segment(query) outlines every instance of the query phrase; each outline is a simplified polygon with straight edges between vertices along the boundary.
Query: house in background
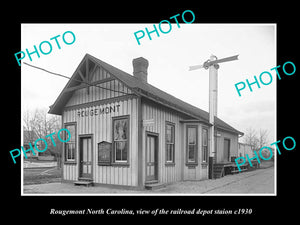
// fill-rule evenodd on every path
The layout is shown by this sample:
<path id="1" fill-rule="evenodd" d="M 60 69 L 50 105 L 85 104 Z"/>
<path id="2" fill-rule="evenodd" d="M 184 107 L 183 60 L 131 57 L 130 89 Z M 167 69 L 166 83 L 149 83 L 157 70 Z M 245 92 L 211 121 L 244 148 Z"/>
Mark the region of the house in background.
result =
<path id="1" fill-rule="evenodd" d="M 133 76 L 88 54 L 87 53 L 54 103 L 50 108 L 49 113 L 62 116 L 62 125 L 70 131 L 71 139 L 63 145 L 63 170 L 62 179 L 66 182 L 80 183 L 84 181 L 96 184 L 107 185 L 129 186 L 142 188 L 157 184 L 164 184 L 186 180 L 199 180 L 208 179 L 208 158 L 210 154 L 209 137 L 210 125 L 208 112 L 191 105 L 155 87 L 148 83 L 148 61 L 141 57 L 133 60 Z M 238 157 L 238 138 L 242 133 L 220 119 L 215 117 L 216 152 L 215 163 L 231 163 L 231 157 Z"/>
<path id="2" fill-rule="evenodd" d="M 251 158 L 255 156 L 254 154 L 254 150 L 250 144 L 243 143 L 239 142 L 238 145 L 238 157 L 246 157 L 246 154 L 248 154 L 249 158 Z"/>
<path id="3" fill-rule="evenodd" d="M 23 148 L 25 149 L 29 149 L 30 147 L 30 143 L 33 148 L 34 148 L 34 144 L 37 139 L 39 138 L 35 131 L 31 130 L 24 130 L 23 133 Z M 38 151 L 33 151 L 35 152 L 35 156 L 32 152 L 32 151 L 25 152 L 28 159 L 38 159 L 39 153 Z M 25 155 L 25 153 L 23 157 L 26 159 Z M 38 147 L 38 142 L 37 145 Z"/>
<path id="4" fill-rule="evenodd" d="M 23 135 L 23 148 L 27 150 L 28 149 L 30 149 L 30 145 L 28 144 L 30 143 L 34 150 L 34 155 L 31 150 L 26 152 L 27 159 L 46 160 L 53 161 L 54 159 L 54 157 L 49 150 L 42 152 L 40 152 L 36 150 L 34 145 L 36 140 L 39 139 L 39 138 L 35 131 L 33 130 L 25 130 L 24 128 Z M 39 144 L 43 142 L 37 142 L 36 145 L 39 149 L 44 149 L 44 146 L 39 146 L 41 145 Z M 23 154 L 24 159 L 26 159 L 25 154 Z"/>

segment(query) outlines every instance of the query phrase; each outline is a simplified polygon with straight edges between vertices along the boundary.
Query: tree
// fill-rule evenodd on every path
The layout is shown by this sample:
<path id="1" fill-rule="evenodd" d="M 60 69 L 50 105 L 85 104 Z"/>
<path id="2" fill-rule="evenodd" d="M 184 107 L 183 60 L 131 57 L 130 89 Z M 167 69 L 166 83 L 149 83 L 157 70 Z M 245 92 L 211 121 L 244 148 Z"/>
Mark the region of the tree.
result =
<path id="1" fill-rule="evenodd" d="M 259 145 L 259 139 L 257 137 L 257 132 L 251 127 L 249 128 L 247 128 L 247 129 L 244 136 L 244 142 L 247 144 L 251 145 L 253 150 L 254 150 L 258 149 Z"/>
<path id="2" fill-rule="evenodd" d="M 34 131 L 38 137 L 38 138 L 42 138 L 46 140 L 47 142 L 47 150 L 45 151 L 49 151 L 51 155 L 54 155 L 57 161 L 59 168 L 61 165 L 61 160 L 62 145 L 61 141 L 58 140 L 57 133 L 59 131 L 61 124 L 61 120 L 60 116 L 52 115 L 48 114 L 46 108 L 38 108 L 40 109 L 29 110 L 25 110 L 24 114 L 23 115 L 23 124 L 24 130 L 30 131 Z M 55 146 L 54 145 L 50 137 L 46 138 L 46 136 L 55 132 L 55 135 L 52 136 L 54 140 Z M 45 149 L 44 142 L 41 141 L 39 142 L 40 146 L 40 149 Z"/>
<path id="3" fill-rule="evenodd" d="M 259 132 L 258 141 L 258 145 L 259 149 L 263 147 L 268 145 L 269 144 L 268 135 L 268 130 L 260 129 Z"/>
<path id="4" fill-rule="evenodd" d="M 257 152 L 258 157 L 259 155 L 258 151 L 263 147 L 269 145 L 268 135 L 268 131 L 269 130 L 261 129 L 258 131 L 257 131 L 251 127 L 247 129 L 246 130 L 244 137 L 244 142 L 252 146 L 252 150 Z M 264 158 L 268 158 L 269 157 L 268 152 L 264 151 L 262 151 L 263 156 Z"/>

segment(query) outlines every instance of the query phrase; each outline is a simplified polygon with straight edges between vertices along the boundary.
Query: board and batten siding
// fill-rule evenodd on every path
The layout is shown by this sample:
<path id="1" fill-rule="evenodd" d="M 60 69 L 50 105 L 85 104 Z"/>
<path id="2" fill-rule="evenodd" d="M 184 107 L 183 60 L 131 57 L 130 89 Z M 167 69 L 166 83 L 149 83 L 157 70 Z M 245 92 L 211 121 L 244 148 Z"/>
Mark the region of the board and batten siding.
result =
<path id="1" fill-rule="evenodd" d="M 138 158 L 137 154 L 138 148 L 138 129 L 137 114 L 138 100 L 127 87 L 117 80 L 105 70 L 98 66 L 91 75 L 90 82 L 107 89 L 103 89 L 92 86 L 75 90 L 65 107 L 63 114 L 63 124 L 72 123 L 76 123 L 76 154 L 75 158 L 76 162 L 73 164 L 65 163 L 63 167 L 63 180 L 78 181 L 80 163 L 79 162 L 79 141 L 80 135 L 92 135 L 93 169 L 92 175 L 94 183 L 131 186 L 138 186 Z M 106 166 L 102 165 L 98 165 L 98 143 L 104 141 L 112 143 L 112 117 L 129 116 L 130 127 L 129 128 L 129 154 L 128 158 L 129 166 L 124 166 L 112 165 Z M 80 112 L 90 111 L 91 110 L 95 111 L 95 108 L 99 108 L 98 115 L 88 115 L 80 116 Z M 107 113 L 99 110 L 112 107 L 119 105 L 118 110 L 111 111 Z M 123 92 L 122 93 L 113 91 L 115 90 Z"/>
<path id="2" fill-rule="evenodd" d="M 91 77 L 91 81 L 90 82 L 95 84 L 98 82 L 97 86 L 100 86 L 98 87 L 92 86 L 88 87 L 89 91 L 89 93 L 87 93 L 87 88 L 82 88 L 75 91 L 74 92 L 72 96 L 66 105 L 66 107 L 77 105 L 85 103 L 114 98 L 126 95 L 127 94 L 132 94 L 132 91 L 129 89 L 119 81 L 113 78 L 110 74 L 100 67 L 97 67 Z"/>
<path id="3" fill-rule="evenodd" d="M 224 162 L 228 162 L 228 160 L 224 158 L 224 139 L 229 139 L 230 141 L 230 159 L 233 155 L 234 156 L 238 157 L 238 136 L 235 134 L 220 130 L 216 130 L 219 135 L 218 137 L 214 136 L 217 138 L 217 149 L 216 162 L 219 163 Z"/>
<path id="4" fill-rule="evenodd" d="M 142 133 L 143 135 L 143 140 L 142 144 L 143 148 L 143 165 L 144 171 L 146 166 L 145 163 L 146 141 L 146 132 L 150 132 L 158 134 L 158 181 L 162 183 L 170 183 L 182 180 L 182 160 L 184 152 L 184 148 L 182 140 L 183 132 L 183 125 L 179 121 L 183 119 L 179 113 L 175 111 L 149 101 L 145 100 L 142 103 L 142 120 L 153 120 L 153 123 L 143 125 Z M 165 130 L 166 122 L 172 122 L 175 126 L 175 165 L 166 165 L 166 153 Z M 145 181 L 145 172 L 143 174 L 143 181 Z"/>
<path id="5" fill-rule="evenodd" d="M 93 179 L 95 183 L 134 186 L 138 186 L 137 175 L 137 147 L 138 143 L 137 134 L 137 99 L 135 98 L 125 100 L 109 103 L 99 106 L 103 108 L 116 105 L 120 105 L 119 112 L 112 112 L 109 114 L 103 113 L 96 116 L 83 116 L 85 117 L 78 116 L 78 111 L 95 109 L 96 106 L 92 106 L 83 108 L 71 109 L 64 112 L 63 120 L 64 124 L 74 122 L 76 122 L 77 139 L 76 142 L 76 164 L 64 164 L 63 171 L 63 176 L 65 180 L 78 180 L 79 164 L 79 139 L 80 135 L 92 134 L 93 168 Z M 98 143 L 103 141 L 112 142 L 112 117 L 123 116 L 124 115 L 129 115 L 130 128 L 129 141 L 129 166 L 104 166 L 98 165 Z"/>

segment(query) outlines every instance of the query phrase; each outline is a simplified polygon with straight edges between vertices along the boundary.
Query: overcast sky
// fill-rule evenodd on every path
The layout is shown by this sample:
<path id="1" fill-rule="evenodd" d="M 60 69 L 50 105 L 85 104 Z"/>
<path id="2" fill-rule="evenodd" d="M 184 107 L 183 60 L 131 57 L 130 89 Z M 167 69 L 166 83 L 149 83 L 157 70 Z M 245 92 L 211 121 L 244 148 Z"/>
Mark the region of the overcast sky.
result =
<path id="1" fill-rule="evenodd" d="M 52 52 L 47 55 L 40 54 L 40 59 L 33 53 L 31 62 L 27 56 L 23 61 L 42 68 L 71 77 L 76 68 L 86 53 L 90 54 L 130 74 L 133 72 L 132 59 L 142 56 L 149 60 L 148 77 L 149 83 L 178 98 L 204 110 L 208 111 L 208 70 L 203 69 L 188 71 L 189 66 L 203 63 L 213 54 L 220 58 L 239 54 L 239 60 L 221 64 L 218 73 L 218 117 L 242 132 L 251 127 L 257 130 L 262 129 L 268 129 L 270 143 L 276 140 L 275 130 L 276 108 L 276 77 L 275 72 L 269 70 L 276 66 L 276 26 L 272 24 L 183 24 L 178 28 L 176 24 L 172 24 L 172 30 L 167 34 L 160 33 L 160 38 L 153 32 L 151 41 L 147 36 L 140 40 L 140 46 L 135 39 L 134 32 L 139 30 L 152 29 L 154 24 L 22 24 L 21 50 L 28 48 L 29 52 L 34 50 L 33 45 L 39 46 L 42 41 L 49 41 L 52 45 Z M 47 108 L 53 104 L 68 80 L 33 68 L 23 64 L 21 68 L 22 82 L 22 109 Z M 238 97 L 234 84 L 248 79 L 254 81 L 253 75 L 259 76 L 262 71 L 270 71 L 273 75 L 273 82 L 268 86 L 261 85 L 260 90 L 253 84 L 253 93 L 247 88 L 241 92 L 242 97 Z M 53 36 L 61 35 L 67 31 L 72 31 L 76 37 L 76 41 L 71 45 L 67 45 L 58 37 L 61 48 L 58 50 L 54 40 L 50 41 Z"/>

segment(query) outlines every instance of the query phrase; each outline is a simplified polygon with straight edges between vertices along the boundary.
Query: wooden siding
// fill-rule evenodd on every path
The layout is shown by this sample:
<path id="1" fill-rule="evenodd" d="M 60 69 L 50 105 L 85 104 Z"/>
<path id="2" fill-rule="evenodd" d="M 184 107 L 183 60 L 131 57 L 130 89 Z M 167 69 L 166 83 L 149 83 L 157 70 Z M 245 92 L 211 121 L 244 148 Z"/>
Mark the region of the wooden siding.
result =
<path id="1" fill-rule="evenodd" d="M 246 153 L 251 159 L 254 155 L 254 151 L 253 151 L 251 146 L 247 144 L 242 143 L 238 143 L 238 153 L 237 157 L 246 157 Z"/>
<path id="2" fill-rule="evenodd" d="M 235 134 L 230 133 L 223 131 L 218 130 L 217 132 L 219 135 L 218 137 L 215 136 L 216 139 L 217 137 L 217 149 L 216 161 L 217 163 L 222 162 L 228 162 L 228 160 L 226 159 L 224 159 L 224 139 L 229 139 L 230 141 L 230 156 L 229 156 L 231 159 L 231 156 L 238 156 L 238 136 Z"/>
<path id="3" fill-rule="evenodd" d="M 183 180 L 200 180 L 208 178 L 208 164 L 202 162 L 202 131 L 203 127 L 209 129 L 206 125 L 185 114 L 161 105 L 143 97 L 137 95 L 119 80 L 100 66 L 93 63 L 87 59 L 78 72 L 82 80 L 98 87 L 91 86 L 78 82 L 74 82 L 65 91 L 73 94 L 65 106 L 62 117 L 62 121 L 63 125 L 67 123 L 76 123 L 76 154 L 74 163 L 64 162 L 62 174 L 64 180 L 77 181 L 79 174 L 79 153 L 79 137 L 83 135 L 92 135 L 93 167 L 93 181 L 96 183 L 127 186 L 144 186 L 146 179 L 146 138 L 147 132 L 158 136 L 158 181 L 162 183 L 170 183 Z M 112 126 L 113 118 L 119 116 L 129 116 L 130 133 L 129 135 L 128 164 L 98 165 L 98 143 L 105 141 L 106 142 L 112 143 Z M 191 164 L 187 164 L 187 140 L 186 133 L 187 125 L 198 125 L 198 146 L 197 163 Z M 221 135 L 217 137 L 217 149 L 216 161 L 219 162 L 223 161 L 224 138 L 230 139 L 230 156 L 237 156 L 238 150 L 238 135 L 229 133 L 224 131 L 217 131 Z M 170 122 L 175 125 L 175 156 L 174 163 L 166 163 L 166 123 Z"/>
<path id="4" fill-rule="evenodd" d="M 145 154 L 146 142 L 145 144 L 146 136 L 146 131 L 158 134 L 158 178 L 159 182 L 164 183 L 169 183 L 182 180 L 182 160 L 184 152 L 184 148 L 182 140 L 183 132 L 183 125 L 179 121 L 183 119 L 178 112 L 166 108 L 149 101 L 144 100 L 142 103 L 142 120 L 152 120 L 153 123 L 144 124 L 142 131 L 143 138 L 142 139 L 143 153 L 144 151 L 142 162 L 143 160 L 143 168 L 145 168 Z M 169 122 L 174 123 L 175 127 L 175 165 L 166 165 L 166 152 L 165 131 L 166 121 Z M 143 181 L 145 181 L 145 171 L 143 174 Z"/>
<path id="5" fill-rule="evenodd" d="M 77 89 L 73 87 L 75 90 L 65 107 L 63 115 L 63 124 L 71 122 L 75 122 L 77 132 L 76 143 L 76 160 L 75 164 L 71 164 L 65 163 L 63 167 L 63 179 L 68 180 L 78 180 L 79 172 L 79 135 L 93 134 L 93 173 L 92 171 L 94 183 L 134 186 L 138 185 L 137 173 L 138 159 L 137 153 L 138 147 L 138 133 L 137 135 L 138 127 L 137 116 L 138 98 L 132 95 L 132 91 L 102 68 L 97 66 L 90 75 L 90 82 L 106 89 L 102 89 L 93 86 Z M 124 166 L 114 165 L 106 166 L 102 165 L 98 165 L 98 143 L 104 141 L 112 143 L 112 117 L 122 116 L 127 115 L 130 117 L 129 154 L 129 165 Z M 111 106 L 114 110 L 110 110 Z"/>
<path id="6" fill-rule="evenodd" d="M 77 105 L 90 102 L 98 101 L 100 100 L 114 98 L 128 94 L 132 94 L 132 91 L 119 81 L 115 79 L 114 80 L 112 75 L 111 75 L 103 69 L 99 67 L 97 67 L 94 71 L 91 78 L 91 83 L 96 84 L 96 82 L 98 87 L 97 87 L 93 86 L 88 87 L 89 91 L 88 93 L 87 88 L 82 88 L 75 91 L 73 93 L 72 97 L 71 97 L 65 107 Z M 105 89 L 99 88 L 100 87 L 102 87 Z M 107 89 L 111 89 L 112 90 L 107 90 Z M 116 91 L 120 91 L 121 92 L 116 92 Z"/>
<path id="7" fill-rule="evenodd" d="M 78 163 L 79 155 L 79 135 L 89 134 L 93 134 L 93 178 L 95 183 L 137 186 L 138 183 L 137 178 L 137 130 L 138 123 L 137 122 L 137 98 L 131 98 L 126 100 L 118 101 L 102 105 L 99 107 L 109 107 L 115 105 L 120 105 L 119 112 L 103 113 L 96 116 L 83 116 L 85 117 L 78 116 L 78 111 L 95 109 L 98 106 L 92 106 L 84 108 L 72 109 L 64 112 L 64 123 L 73 122 L 77 122 L 77 127 L 76 164 L 64 164 L 63 173 L 65 180 L 78 180 L 79 162 Z M 98 165 L 98 143 L 103 141 L 112 142 L 112 117 L 122 116 L 125 115 L 130 115 L 130 130 L 131 132 L 129 138 L 129 166 L 102 166 Z"/>

